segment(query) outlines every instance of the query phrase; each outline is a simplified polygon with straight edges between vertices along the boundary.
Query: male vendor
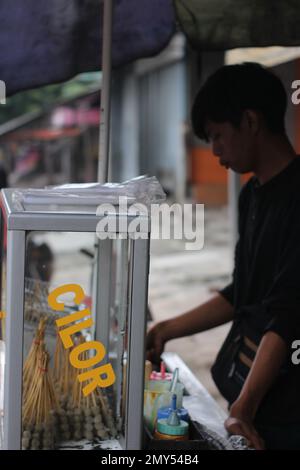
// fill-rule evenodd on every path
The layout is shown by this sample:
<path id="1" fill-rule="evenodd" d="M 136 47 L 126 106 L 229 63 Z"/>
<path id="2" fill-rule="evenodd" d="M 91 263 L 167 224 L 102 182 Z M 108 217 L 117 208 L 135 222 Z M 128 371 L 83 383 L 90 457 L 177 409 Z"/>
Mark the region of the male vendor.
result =
<path id="1" fill-rule="evenodd" d="M 229 433 L 243 435 L 255 449 L 300 449 L 300 365 L 292 364 L 293 341 L 300 339 L 300 161 L 286 135 L 284 120 L 287 104 L 287 97 L 281 81 L 270 71 L 255 63 L 245 63 L 223 67 L 210 76 L 197 95 L 192 110 L 192 121 L 195 134 L 200 138 L 211 142 L 213 154 L 218 158 L 221 165 L 240 174 L 252 172 L 254 176 L 243 187 L 239 200 L 239 240 L 236 247 L 235 266 L 232 283 L 215 295 L 212 299 L 189 312 L 156 325 L 148 332 L 147 345 L 149 359 L 158 360 L 166 342 L 172 339 L 197 333 L 233 321 L 233 325 L 212 369 L 213 377 L 221 392 L 229 402 L 229 416 L 224 424 Z"/>

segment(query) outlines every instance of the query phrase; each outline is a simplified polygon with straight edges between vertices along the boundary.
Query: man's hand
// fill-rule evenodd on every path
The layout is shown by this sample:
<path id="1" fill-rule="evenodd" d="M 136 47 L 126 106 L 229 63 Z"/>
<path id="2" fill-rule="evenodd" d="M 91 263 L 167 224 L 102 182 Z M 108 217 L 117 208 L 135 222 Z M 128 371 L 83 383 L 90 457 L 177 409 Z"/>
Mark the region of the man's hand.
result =
<path id="1" fill-rule="evenodd" d="M 147 335 L 146 342 L 147 359 L 151 361 L 152 363 L 156 364 L 160 364 L 160 357 L 163 351 L 166 340 L 163 333 L 164 329 L 165 322 L 160 322 L 150 329 Z"/>
<path id="2" fill-rule="evenodd" d="M 231 321 L 233 319 L 234 307 L 221 295 L 216 293 L 210 300 L 188 312 L 174 318 L 158 323 L 148 332 L 146 344 L 147 352 L 147 358 L 151 361 L 158 364 L 160 363 L 160 356 L 164 349 L 166 342 L 173 339 L 195 334 Z"/>
<path id="3" fill-rule="evenodd" d="M 264 450 L 265 448 L 264 442 L 257 432 L 250 420 L 244 418 L 240 418 L 230 415 L 226 420 L 224 424 L 226 429 L 230 435 L 239 435 L 245 437 L 247 440 L 249 447 L 253 447 L 257 450 Z"/>

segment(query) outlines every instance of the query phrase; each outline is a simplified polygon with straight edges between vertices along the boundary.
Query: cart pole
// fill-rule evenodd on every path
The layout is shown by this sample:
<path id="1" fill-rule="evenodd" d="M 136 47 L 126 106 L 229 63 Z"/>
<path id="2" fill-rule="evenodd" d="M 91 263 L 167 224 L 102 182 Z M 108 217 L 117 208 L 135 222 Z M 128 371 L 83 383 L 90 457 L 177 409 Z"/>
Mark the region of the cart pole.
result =
<path id="1" fill-rule="evenodd" d="M 111 74 L 112 52 L 112 42 L 113 8 L 114 0 L 103 0 L 103 29 L 102 52 L 102 81 L 100 103 L 100 121 L 98 167 L 98 182 L 103 184 L 108 181 L 109 160 L 110 148 L 110 114 L 111 92 Z"/>
<path id="2" fill-rule="evenodd" d="M 100 103 L 100 123 L 99 142 L 98 165 L 98 183 L 105 184 L 108 180 L 110 145 L 110 115 L 111 93 L 111 75 L 112 53 L 112 40 L 113 10 L 114 0 L 103 0 L 103 18 L 102 59 L 102 81 Z M 110 304 L 109 306 L 110 292 L 110 265 L 112 254 L 112 240 L 107 239 L 100 242 L 97 238 L 95 245 L 96 245 L 95 260 L 93 272 L 94 279 L 92 288 L 93 296 L 93 304 L 95 307 L 95 316 L 96 320 L 94 333 L 95 339 L 101 342 L 104 346 L 106 351 L 109 352 Z M 105 303 L 102 299 L 106 299 Z"/>

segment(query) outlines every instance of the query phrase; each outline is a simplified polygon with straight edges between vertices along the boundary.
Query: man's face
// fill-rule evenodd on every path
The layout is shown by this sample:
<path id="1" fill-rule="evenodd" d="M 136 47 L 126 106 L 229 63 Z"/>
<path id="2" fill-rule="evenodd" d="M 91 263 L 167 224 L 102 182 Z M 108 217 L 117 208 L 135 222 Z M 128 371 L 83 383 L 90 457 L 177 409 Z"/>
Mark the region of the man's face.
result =
<path id="1" fill-rule="evenodd" d="M 241 174 L 253 171 L 255 164 L 254 160 L 256 153 L 256 142 L 251 129 L 246 121 L 246 117 L 244 116 L 241 123 L 240 128 L 236 128 L 230 122 L 218 123 L 207 121 L 206 130 L 207 135 L 212 146 L 212 151 L 214 155 L 218 157 L 221 165 L 234 171 Z"/>

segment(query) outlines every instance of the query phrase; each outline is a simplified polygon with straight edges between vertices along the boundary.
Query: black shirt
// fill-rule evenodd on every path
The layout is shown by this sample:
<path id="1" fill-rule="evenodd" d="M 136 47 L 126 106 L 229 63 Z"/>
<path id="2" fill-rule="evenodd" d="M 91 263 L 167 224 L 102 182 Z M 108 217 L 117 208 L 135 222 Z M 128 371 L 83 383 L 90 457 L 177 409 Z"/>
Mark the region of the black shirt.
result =
<path id="1" fill-rule="evenodd" d="M 296 158 L 280 173 L 261 186 L 256 177 L 251 178 L 242 189 L 239 200 L 239 240 L 237 244 L 235 256 L 235 266 L 232 283 L 220 292 L 235 307 L 235 316 L 247 324 L 254 332 L 258 344 L 264 333 L 270 330 L 281 336 L 287 344 L 288 356 L 276 381 L 265 397 L 257 413 L 257 422 L 272 423 L 300 422 L 300 365 L 293 364 L 291 358 L 293 351 L 292 346 L 293 340 L 300 340 L 300 158 Z"/>

